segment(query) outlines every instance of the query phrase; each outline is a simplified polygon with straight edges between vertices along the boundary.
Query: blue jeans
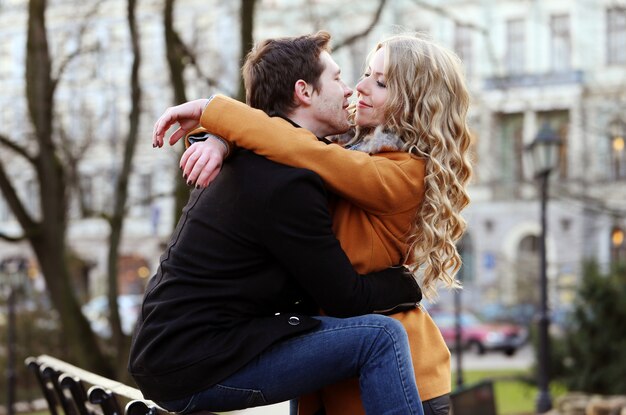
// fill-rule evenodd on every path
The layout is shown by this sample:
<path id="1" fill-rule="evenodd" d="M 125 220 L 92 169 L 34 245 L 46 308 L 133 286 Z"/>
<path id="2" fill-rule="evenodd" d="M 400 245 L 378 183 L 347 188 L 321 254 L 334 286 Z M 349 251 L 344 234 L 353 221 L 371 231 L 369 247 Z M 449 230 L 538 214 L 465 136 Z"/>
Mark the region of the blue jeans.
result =
<path id="1" fill-rule="evenodd" d="M 378 315 L 368 315 L 342 319 L 327 317 L 315 317 L 322 321 L 319 327 L 307 333 L 279 342 L 262 353 L 237 372 L 210 388 L 181 400 L 157 403 L 167 410 L 184 414 L 202 410 L 217 411 L 228 411 L 276 403 L 289 400 L 342 380 L 358 376 L 365 410 L 368 414 L 383 415 L 423 415 L 423 410 L 415 382 L 407 335 L 401 323 L 389 317 Z"/>

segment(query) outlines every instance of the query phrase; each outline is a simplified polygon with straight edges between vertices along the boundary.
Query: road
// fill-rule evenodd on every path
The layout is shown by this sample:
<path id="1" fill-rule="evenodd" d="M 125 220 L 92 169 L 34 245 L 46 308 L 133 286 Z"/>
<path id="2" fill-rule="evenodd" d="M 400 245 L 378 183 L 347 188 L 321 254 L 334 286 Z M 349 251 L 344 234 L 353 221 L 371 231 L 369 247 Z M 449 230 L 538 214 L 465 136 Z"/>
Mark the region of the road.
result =
<path id="1" fill-rule="evenodd" d="M 491 352 L 480 355 L 475 353 L 467 352 L 463 353 L 462 358 L 462 365 L 465 370 L 482 370 L 505 369 L 528 369 L 534 364 L 534 358 L 532 348 L 529 344 L 524 345 L 515 355 L 509 357 L 503 353 L 495 352 Z M 452 370 L 456 371 L 457 359 L 455 353 L 452 353 Z"/>
<path id="2" fill-rule="evenodd" d="M 475 353 L 465 352 L 462 356 L 462 365 L 467 370 L 482 370 L 505 369 L 527 369 L 531 367 L 534 362 L 534 358 L 532 349 L 530 345 L 526 345 L 514 355 L 510 357 L 498 352 L 492 352 L 481 355 Z M 289 415 L 289 408 L 287 402 L 275 405 L 248 409 L 244 411 L 237 411 L 228 413 L 228 415 Z M 456 371 L 456 356 L 453 352 L 452 357 L 452 370 Z"/>

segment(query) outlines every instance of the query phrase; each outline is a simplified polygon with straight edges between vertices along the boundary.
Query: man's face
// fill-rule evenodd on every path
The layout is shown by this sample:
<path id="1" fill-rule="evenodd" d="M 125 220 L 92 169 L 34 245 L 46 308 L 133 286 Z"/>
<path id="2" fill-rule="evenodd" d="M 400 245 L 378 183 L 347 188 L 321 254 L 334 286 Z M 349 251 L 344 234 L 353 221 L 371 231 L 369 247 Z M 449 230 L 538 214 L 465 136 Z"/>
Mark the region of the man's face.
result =
<path id="1" fill-rule="evenodd" d="M 340 68 L 332 58 L 328 52 L 322 52 L 320 58 L 325 68 L 319 79 L 319 91 L 313 92 L 311 104 L 312 117 L 317 125 L 316 135 L 321 136 L 325 136 L 343 133 L 349 129 L 348 113 L 347 109 L 349 104 L 348 99 L 352 94 L 352 89 L 347 86 L 342 80 L 340 76 Z"/>

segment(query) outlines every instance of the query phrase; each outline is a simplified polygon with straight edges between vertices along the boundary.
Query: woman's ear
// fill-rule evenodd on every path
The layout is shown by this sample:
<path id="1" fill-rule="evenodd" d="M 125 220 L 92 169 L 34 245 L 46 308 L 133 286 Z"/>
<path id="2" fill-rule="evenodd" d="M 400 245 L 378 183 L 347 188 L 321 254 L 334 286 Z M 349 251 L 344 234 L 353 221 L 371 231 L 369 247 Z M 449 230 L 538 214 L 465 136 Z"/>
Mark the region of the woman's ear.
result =
<path id="1" fill-rule="evenodd" d="M 297 106 L 304 105 L 309 106 L 311 102 L 313 91 L 313 87 L 303 80 L 299 79 L 294 86 L 294 99 Z"/>

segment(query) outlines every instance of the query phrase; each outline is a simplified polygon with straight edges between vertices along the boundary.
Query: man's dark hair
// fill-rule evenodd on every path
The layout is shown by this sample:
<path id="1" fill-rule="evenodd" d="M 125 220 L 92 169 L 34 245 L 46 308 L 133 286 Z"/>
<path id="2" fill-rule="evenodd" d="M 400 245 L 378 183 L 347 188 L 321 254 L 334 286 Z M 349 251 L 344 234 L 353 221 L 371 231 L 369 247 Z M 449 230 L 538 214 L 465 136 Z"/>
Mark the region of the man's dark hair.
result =
<path id="1" fill-rule="evenodd" d="M 324 31 L 320 31 L 315 34 L 296 37 L 289 37 L 270 39 L 259 42 L 247 56 L 242 70 L 246 92 L 246 101 L 251 107 L 260 109 L 271 115 L 287 115 L 296 107 L 293 97 L 295 83 L 301 79 L 313 86 L 314 91 L 319 92 L 319 79 L 324 69 L 324 65 L 319 61 L 320 54 L 324 51 L 330 52 L 330 34 Z"/>

